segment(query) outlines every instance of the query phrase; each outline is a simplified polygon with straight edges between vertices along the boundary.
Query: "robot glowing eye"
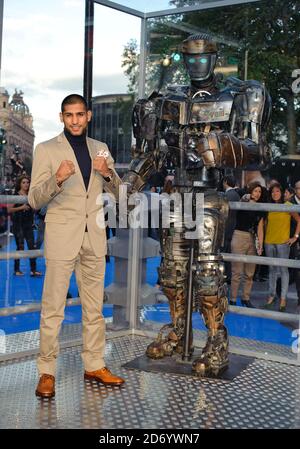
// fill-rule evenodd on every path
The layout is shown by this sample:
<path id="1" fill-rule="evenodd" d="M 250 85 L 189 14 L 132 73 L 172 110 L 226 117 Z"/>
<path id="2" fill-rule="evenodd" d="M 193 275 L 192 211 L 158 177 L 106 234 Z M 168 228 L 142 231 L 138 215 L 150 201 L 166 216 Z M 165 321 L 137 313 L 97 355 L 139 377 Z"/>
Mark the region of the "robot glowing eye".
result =
<path id="1" fill-rule="evenodd" d="M 189 58 L 188 62 L 192 64 L 196 62 L 195 58 Z"/>
<path id="2" fill-rule="evenodd" d="M 204 64 L 207 63 L 207 58 L 200 58 L 200 63 Z"/>

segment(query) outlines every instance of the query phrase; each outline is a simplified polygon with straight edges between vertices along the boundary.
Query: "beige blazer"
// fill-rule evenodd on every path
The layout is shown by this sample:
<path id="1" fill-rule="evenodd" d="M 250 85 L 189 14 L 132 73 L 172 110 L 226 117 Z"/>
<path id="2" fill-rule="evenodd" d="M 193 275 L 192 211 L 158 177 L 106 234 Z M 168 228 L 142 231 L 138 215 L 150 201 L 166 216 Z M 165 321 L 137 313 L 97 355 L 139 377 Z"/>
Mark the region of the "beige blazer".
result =
<path id="1" fill-rule="evenodd" d="M 28 198 L 30 206 L 36 210 L 48 204 L 45 220 L 44 254 L 46 258 L 58 260 L 71 260 L 77 256 L 83 241 L 85 229 L 87 225 L 91 245 L 96 256 L 100 257 L 106 254 L 107 248 L 102 199 L 103 189 L 113 194 L 118 198 L 118 188 L 121 181 L 114 169 L 114 162 L 110 152 L 107 160 L 108 166 L 113 172 L 113 177 L 110 182 L 106 182 L 101 175 L 92 168 L 88 189 L 86 190 L 79 166 L 74 152 L 64 134 L 64 133 L 50 140 L 37 145 L 34 153 L 31 183 Z M 62 160 L 69 160 L 73 162 L 75 167 L 75 174 L 63 183 L 61 188 L 57 186 L 55 175 Z M 107 144 L 87 137 L 87 144 L 92 161 L 100 149 L 108 151 Z"/>

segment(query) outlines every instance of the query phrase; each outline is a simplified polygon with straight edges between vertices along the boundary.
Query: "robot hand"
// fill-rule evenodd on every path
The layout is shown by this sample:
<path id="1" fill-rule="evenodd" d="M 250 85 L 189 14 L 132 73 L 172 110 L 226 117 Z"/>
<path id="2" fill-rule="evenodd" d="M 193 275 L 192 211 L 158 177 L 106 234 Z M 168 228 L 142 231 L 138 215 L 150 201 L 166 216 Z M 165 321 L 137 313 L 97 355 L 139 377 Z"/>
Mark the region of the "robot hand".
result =
<path id="1" fill-rule="evenodd" d="M 188 150 L 186 153 L 186 169 L 189 170 L 198 169 L 203 167 L 204 165 L 203 159 L 196 150 Z"/>

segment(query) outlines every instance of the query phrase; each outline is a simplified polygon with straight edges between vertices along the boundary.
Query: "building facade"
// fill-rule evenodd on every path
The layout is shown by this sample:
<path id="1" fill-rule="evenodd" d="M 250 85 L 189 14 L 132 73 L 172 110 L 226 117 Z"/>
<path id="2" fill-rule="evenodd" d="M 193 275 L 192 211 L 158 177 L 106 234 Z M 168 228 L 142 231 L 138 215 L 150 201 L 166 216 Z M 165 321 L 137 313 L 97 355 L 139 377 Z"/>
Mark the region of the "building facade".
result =
<path id="1" fill-rule="evenodd" d="M 0 87 L 0 126 L 5 132 L 5 136 L 6 142 L 3 148 L 2 177 L 4 182 L 13 178 L 22 171 L 21 166 L 23 165 L 25 171 L 30 174 L 31 169 L 32 157 L 34 142 L 33 118 L 28 107 L 25 103 L 23 97 L 23 92 L 15 90 L 10 102 L 10 95 L 6 89 Z"/>
<path id="2" fill-rule="evenodd" d="M 93 119 L 91 123 L 91 137 L 104 142 L 107 144 L 116 163 L 119 164 L 125 164 L 130 162 L 131 158 L 131 146 L 132 142 L 131 127 L 131 117 L 133 102 L 133 96 L 129 94 L 112 94 L 93 97 L 92 107 L 93 115 Z"/>

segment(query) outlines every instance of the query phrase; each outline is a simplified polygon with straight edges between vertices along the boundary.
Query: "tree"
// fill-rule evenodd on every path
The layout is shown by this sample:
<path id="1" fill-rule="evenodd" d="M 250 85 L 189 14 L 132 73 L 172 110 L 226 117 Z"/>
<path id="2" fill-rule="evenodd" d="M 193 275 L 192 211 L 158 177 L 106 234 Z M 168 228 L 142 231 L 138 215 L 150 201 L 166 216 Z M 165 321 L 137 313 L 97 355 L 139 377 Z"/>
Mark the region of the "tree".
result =
<path id="1" fill-rule="evenodd" d="M 129 81 L 128 86 L 128 92 L 135 94 L 138 89 L 138 62 L 139 56 L 138 51 L 138 47 L 136 39 L 131 39 L 124 48 L 122 56 L 122 61 L 121 66 L 124 70 L 125 75 L 127 76 Z"/>
<path id="2" fill-rule="evenodd" d="M 300 0 L 274 0 L 227 7 L 220 9 L 221 14 L 217 14 L 217 9 L 210 9 L 197 13 L 181 15 L 181 21 L 202 29 L 209 27 L 210 31 L 217 34 L 229 30 L 228 37 L 241 44 L 235 50 L 235 56 L 239 62 L 239 76 L 243 78 L 245 71 L 245 53 L 247 56 L 248 69 L 247 78 L 264 81 L 271 95 L 273 104 L 272 115 L 272 125 L 269 137 L 275 154 L 296 153 L 298 136 L 297 132 L 300 122 L 300 101 L 292 90 L 292 71 L 300 67 L 300 48 L 299 44 L 300 32 Z M 177 7 L 187 6 L 195 3 L 187 0 L 171 0 L 169 3 Z M 227 55 L 234 50 L 228 46 L 222 48 L 223 54 Z"/>
<path id="3" fill-rule="evenodd" d="M 208 9 L 195 12 L 175 15 L 157 19 L 152 19 L 148 22 L 149 52 L 147 69 L 148 77 L 148 86 L 157 84 L 162 68 L 159 64 L 153 64 L 153 59 L 160 60 L 175 51 L 181 41 L 190 34 L 201 32 L 209 32 L 216 38 L 219 44 L 219 51 L 223 62 L 237 61 L 237 77 L 264 81 L 271 95 L 273 104 L 272 115 L 272 124 L 268 137 L 275 155 L 290 153 L 295 153 L 297 147 L 298 133 L 300 126 L 300 99 L 292 90 L 293 79 L 292 74 L 293 70 L 300 68 L 300 0 L 265 0 L 259 2 Z M 181 61 L 178 65 L 173 64 L 164 72 L 163 82 L 168 83 L 184 79 Z M 177 7 L 187 6 L 195 4 L 194 0 L 171 0 L 170 4 Z"/>

